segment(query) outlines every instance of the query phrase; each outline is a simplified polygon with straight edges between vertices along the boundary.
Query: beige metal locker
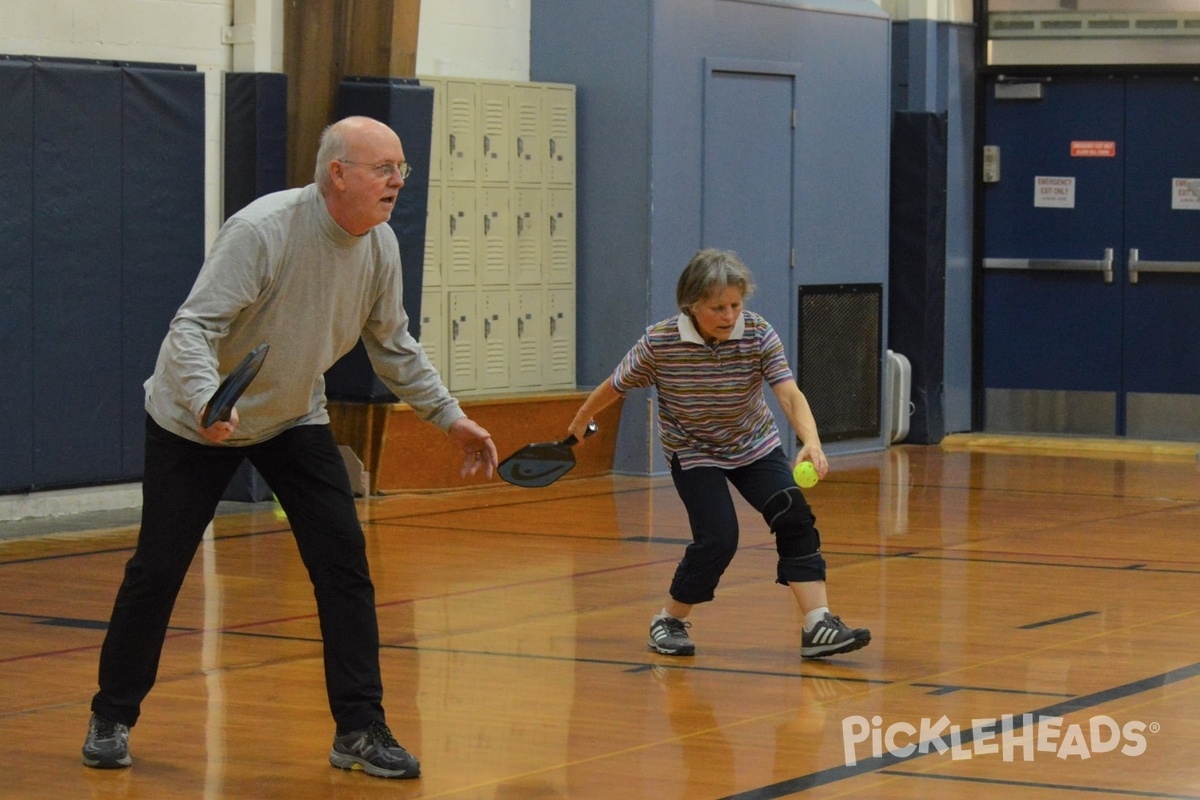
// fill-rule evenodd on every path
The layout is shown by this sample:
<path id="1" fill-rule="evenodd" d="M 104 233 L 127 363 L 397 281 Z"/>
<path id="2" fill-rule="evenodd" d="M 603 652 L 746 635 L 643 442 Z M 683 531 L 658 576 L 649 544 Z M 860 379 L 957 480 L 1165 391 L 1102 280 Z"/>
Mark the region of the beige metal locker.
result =
<path id="1" fill-rule="evenodd" d="M 512 88 L 513 128 L 516 139 L 513 181 L 519 184 L 541 184 L 544 176 L 544 165 L 548 148 L 543 108 L 543 89 L 540 85 L 518 84 Z"/>
<path id="2" fill-rule="evenodd" d="M 545 360 L 544 380 L 547 387 L 574 387 L 576 383 L 575 367 L 576 329 L 575 304 L 575 288 L 550 289 L 546 291 L 547 314 L 545 318 L 548 322 L 547 358 Z"/>
<path id="3" fill-rule="evenodd" d="M 510 107 L 511 85 L 484 82 L 480 88 L 481 130 L 481 148 L 482 158 L 479 178 L 484 183 L 509 183 L 512 154 L 512 141 Z"/>
<path id="4" fill-rule="evenodd" d="M 546 225 L 544 191 L 540 188 L 518 188 L 513 191 L 513 212 L 515 223 L 513 250 L 513 282 L 519 286 L 541 285 L 543 281 L 543 267 L 547 245 L 545 238 Z"/>
<path id="5" fill-rule="evenodd" d="M 546 175 L 547 181 L 553 184 L 574 185 L 576 181 L 576 92 L 574 86 L 564 85 L 550 85 L 545 88 L 544 99 L 545 116 L 549 139 Z"/>
<path id="6" fill-rule="evenodd" d="M 479 222 L 476 206 L 476 192 L 475 187 L 445 186 L 442 193 L 443 219 L 446 225 L 443 235 L 443 276 L 446 285 L 452 287 L 476 286 L 476 269 Z"/>
<path id="7" fill-rule="evenodd" d="M 479 118 L 479 86 L 477 82 L 452 79 L 447 79 L 445 86 L 446 158 L 444 165 L 444 178 L 450 182 L 475 182 L 478 170 Z"/>
<path id="8" fill-rule="evenodd" d="M 450 322 L 448 329 L 447 366 L 448 372 L 443 375 L 451 392 L 467 392 L 477 389 L 477 354 L 480 348 L 481 330 L 476 292 L 472 290 L 450 291 L 447 296 L 447 309 Z"/>
<path id="9" fill-rule="evenodd" d="M 440 186 L 431 185 L 428 189 L 428 199 L 422 280 L 423 289 L 443 287 L 442 240 L 443 223 L 442 194 Z"/>
<path id="10" fill-rule="evenodd" d="M 412 163 L 412 169 L 426 169 L 431 185 L 441 180 L 443 175 L 443 161 L 445 153 L 445 111 L 444 107 L 445 89 L 445 84 L 444 80 L 432 77 L 419 77 L 420 86 L 427 86 L 432 88 L 434 92 L 433 98 L 430 163 L 426 165 Z"/>
<path id="11" fill-rule="evenodd" d="M 512 346 L 512 319 L 510 311 L 510 297 L 507 289 L 480 292 L 481 313 L 483 332 L 483 345 L 479 354 L 478 373 L 478 389 L 483 390 L 494 390 L 508 388 L 510 384 L 509 368 L 510 360 L 509 351 Z"/>
<path id="12" fill-rule="evenodd" d="M 420 81 L 435 88 L 427 235 L 425 247 L 423 326 L 430 356 L 453 392 L 469 395 L 575 387 L 576 157 L 576 88 L 566 84 L 526 83 L 431 76 Z"/>
<path id="13" fill-rule="evenodd" d="M 440 373 L 445 375 L 446 357 L 446 313 L 445 309 L 446 295 L 440 288 L 422 292 L 419 340 L 429 360 Z"/>
<path id="14" fill-rule="evenodd" d="M 545 344 L 548 337 L 548 328 L 545 323 L 546 315 L 543 289 L 539 287 L 527 287 L 512 290 L 513 315 L 515 320 L 514 345 L 511 356 L 511 381 L 513 389 L 534 389 L 542 387 L 545 381 Z"/>
<path id="15" fill-rule="evenodd" d="M 552 286 L 574 284 L 576 271 L 576 221 L 575 200 L 576 196 L 574 188 L 551 189 L 546 192 L 548 225 L 546 235 L 546 264 L 544 275 L 547 284 Z"/>
<path id="16" fill-rule="evenodd" d="M 512 268 L 512 232 L 514 228 L 510 200 L 510 189 L 506 188 L 482 188 L 477 193 L 476 206 L 479 217 L 478 246 L 477 252 L 479 284 L 484 287 L 506 287 L 510 284 Z"/>

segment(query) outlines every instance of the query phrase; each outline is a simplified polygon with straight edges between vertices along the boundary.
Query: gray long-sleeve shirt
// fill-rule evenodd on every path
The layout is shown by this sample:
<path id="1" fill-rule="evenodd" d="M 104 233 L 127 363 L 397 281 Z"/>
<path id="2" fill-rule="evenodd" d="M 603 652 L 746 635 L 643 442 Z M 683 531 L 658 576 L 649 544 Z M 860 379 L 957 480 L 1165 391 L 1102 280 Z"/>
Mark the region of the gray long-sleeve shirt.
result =
<path id="1" fill-rule="evenodd" d="M 238 401 L 239 427 L 225 445 L 245 445 L 263 441 L 294 425 L 328 423 L 323 374 L 362 337 L 374 369 L 389 390 L 414 408 L 419 417 L 445 430 L 464 414 L 408 329 L 408 317 L 402 305 L 402 277 L 398 244 L 391 227 L 382 223 L 360 237 L 349 234 L 332 219 L 315 184 L 263 196 L 230 218 L 222 227 L 187 299 L 178 311 L 160 349 L 155 372 L 145 383 L 147 411 L 162 428 L 202 443 L 197 416 L 224 377 L 254 346 L 266 341 L 271 348 L 260 373 Z"/>

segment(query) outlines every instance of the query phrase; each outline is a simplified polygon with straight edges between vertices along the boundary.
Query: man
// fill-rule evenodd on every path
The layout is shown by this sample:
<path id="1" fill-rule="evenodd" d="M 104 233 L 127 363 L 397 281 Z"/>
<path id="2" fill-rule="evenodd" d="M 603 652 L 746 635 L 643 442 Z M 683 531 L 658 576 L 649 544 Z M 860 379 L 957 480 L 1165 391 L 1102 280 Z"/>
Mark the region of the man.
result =
<path id="1" fill-rule="evenodd" d="M 332 765 L 392 779 L 419 776 L 419 761 L 396 742 L 386 724 L 382 700 L 378 628 L 364 539 L 345 466 L 328 426 L 323 373 L 362 338 L 374 368 L 387 387 L 425 419 L 444 430 L 465 455 L 462 475 L 493 474 L 498 454 L 488 432 L 466 417 L 410 333 L 402 304 L 400 255 L 396 237 L 387 223 L 409 170 L 400 140 L 390 128 L 369 118 L 351 117 L 329 126 L 321 136 L 313 185 L 264 196 L 229 219 L 221 229 L 189 295 L 172 322 L 146 390 L 147 427 L 141 528 L 136 549 L 126 567 L 100 657 L 99 682 L 83 752 L 85 766 L 116 769 L 132 764 L 127 740 L 155 678 L 171 611 L 191 561 L 229 481 L 243 459 L 249 459 L 267 481 L 288 517 L 303 561 L 312 579 L 323 638 L 326 685 L 336 731 L 329 758 Z M 228 419 L 202 429 L 200 418 L 222 375 L 260 342 L 270 343 L 270 356 Z"/>

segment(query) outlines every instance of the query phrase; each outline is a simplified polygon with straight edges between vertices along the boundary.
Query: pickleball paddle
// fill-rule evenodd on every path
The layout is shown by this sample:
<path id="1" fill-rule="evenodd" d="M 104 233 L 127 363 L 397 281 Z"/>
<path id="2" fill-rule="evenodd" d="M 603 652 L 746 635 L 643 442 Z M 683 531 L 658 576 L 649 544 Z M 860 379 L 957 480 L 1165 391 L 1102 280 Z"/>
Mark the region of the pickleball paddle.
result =
<path id="1" fill-rule="evenodd" d="M 498 467 L 498 473 L 503 480 L 514 485 L 529 488 L 543 487 L 551 484 L 570 471 L 576 465 L 573 446 L 578 443 L 577 437 L 571 435 L 560 441 L 528 444 L 501 461 Z M 586 439 L 596 432 L 597 427 L 594 421 L 589 423 L 584 435 Z"/>
<path id="2" fill-rule="evenodd" d="M 208 403 L 201 421 L 202 427 L 207 428 L 217 421 L 228 421 L 235 403 L 260 371 L 270 346 L 265 342 L 260 344 L 250 351 L 234 370 L 222 381 Z"/>

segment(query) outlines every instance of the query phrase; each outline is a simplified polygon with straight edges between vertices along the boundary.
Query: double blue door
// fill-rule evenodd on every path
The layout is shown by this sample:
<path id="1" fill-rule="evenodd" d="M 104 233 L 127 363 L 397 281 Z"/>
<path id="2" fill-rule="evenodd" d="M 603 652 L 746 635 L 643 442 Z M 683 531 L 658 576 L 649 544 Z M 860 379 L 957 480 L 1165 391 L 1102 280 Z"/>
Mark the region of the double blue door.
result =
<path id="1" fill-rule="evenodd" d="M 984 428 L 990 431 L 1070 434 L 1182 440 L 1200 437 L 1200 78 L 1068 76 L 1033 82 L 990 81 L 986 93 L 983 337 Z"/>

